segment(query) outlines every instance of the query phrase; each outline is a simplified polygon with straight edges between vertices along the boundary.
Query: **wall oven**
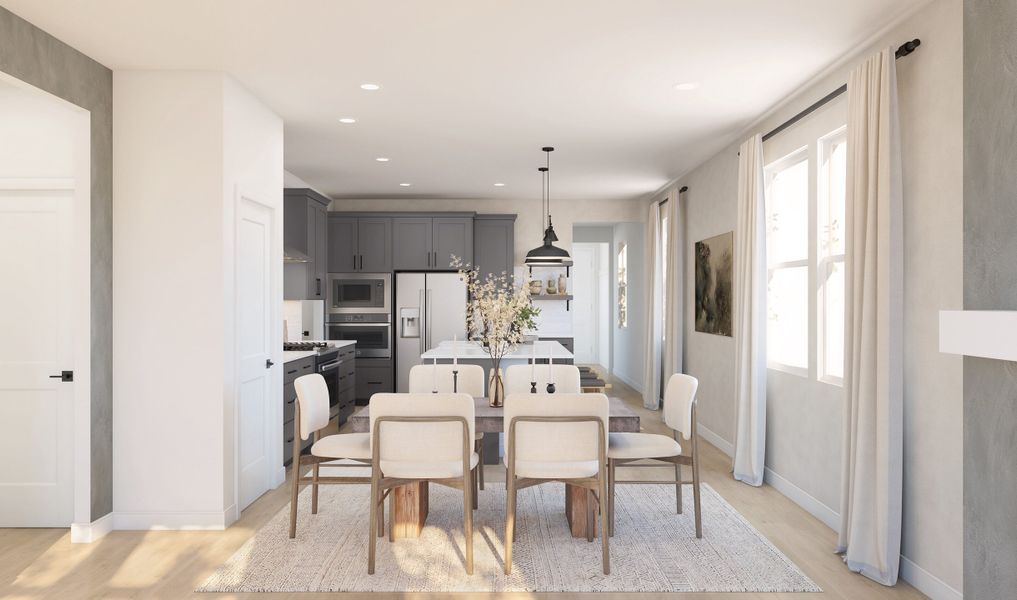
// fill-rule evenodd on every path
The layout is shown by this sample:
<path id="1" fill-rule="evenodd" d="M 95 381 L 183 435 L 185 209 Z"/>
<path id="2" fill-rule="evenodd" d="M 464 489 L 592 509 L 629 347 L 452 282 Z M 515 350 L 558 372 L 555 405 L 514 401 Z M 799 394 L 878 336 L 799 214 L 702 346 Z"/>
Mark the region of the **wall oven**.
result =
<path id="1" fill-rule="evenodd" d="M 328 278 L 327 313 L 331 315 L 348 314 L 390 314 L 392 289 L 391 282 L 391 275 L 386 273 L 379 274 L 363 273 L 329 273 Z"/>
<path id="2" fill-rule="evenodd" d="M 327 340 L 356 341 L 356 357 L 361 358 L 392 358 L 393 334 L 390 314 L 367 313 L 365 314 L 329 314 L 326 329 Z"/>

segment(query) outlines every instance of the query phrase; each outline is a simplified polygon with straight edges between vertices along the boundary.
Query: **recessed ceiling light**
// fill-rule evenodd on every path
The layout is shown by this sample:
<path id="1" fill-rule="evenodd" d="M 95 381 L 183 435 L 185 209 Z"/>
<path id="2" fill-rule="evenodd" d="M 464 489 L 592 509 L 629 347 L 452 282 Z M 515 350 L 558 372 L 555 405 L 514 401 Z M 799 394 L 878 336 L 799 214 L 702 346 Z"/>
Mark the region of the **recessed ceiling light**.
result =
<path id="1" fill-rule="evenodd" d="M 503 187 L 507 184 L 500 182 L 498 182 L 493 184 L 496 187 Z"/>
<path id="2" fill-rule="evenodd" d="M 347 117 L 339 118 L 339 122 L 345 124 L 351 124 L 356 123 L 356 119 Z"/>
<path id="3" fill-rule="evenodd" d="M 378 162 L 388 162 L 391 160 L 387 157 L 377 157 L 375 160 Z"/>
<path id="4" fill-rule="evenodd" d="M 409 187 L 413 184 L 404 182 L 405 183 L 400 183 L 399 186 L 404 187 Z"/>
<path id="5" fill-rule="evenodd" d="M 682 91 L 689 91 L 694 90 L 700 87 L 700 84 L 697 82 L 684 82 L 673 85 L 675 90 Z"/>
<path id="6" fill-rule="evenodd" d="M 371 91 L 375 91 L 380 89 L 380 85 L 372 83 L 365 83 L 360 85 L 360 89 Z"/>

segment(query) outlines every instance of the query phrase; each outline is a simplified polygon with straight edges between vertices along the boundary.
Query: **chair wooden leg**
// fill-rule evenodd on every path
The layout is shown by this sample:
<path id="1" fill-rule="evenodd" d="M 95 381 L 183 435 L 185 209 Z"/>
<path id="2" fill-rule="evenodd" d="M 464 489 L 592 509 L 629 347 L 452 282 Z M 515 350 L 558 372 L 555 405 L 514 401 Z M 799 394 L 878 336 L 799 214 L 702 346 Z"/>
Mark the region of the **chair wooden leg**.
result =
<path id="1" fill-rule="evenodd" d="M 473 493 L 474 489 L 472 480 L 475 480 L 476 475 L 473 469 L 463 479 L 464 503 L 464 530 L 466 550 L 466 571 L 468 575 L 473 575 L 473 511 L 475 499 Z"/>
<path id="2" fill-rule="evenodd" d="M 395 520 L 396 511 L 395 500 L 396 490 L 392 488 L 389 492 L 389 542 L 395 542 Z"/>
<path id="3" fill-rule="evenodd" d="M 318 510 L 318 494 L 319 486 L 318 482 L 320 465 L 316 462 L 313 467 L 313 479 L 314 483 L 312 485 L 312 506 L 311 510 L 312 514 L 317 514 Z"/>
<path id="4" fill-rule="evenodd" d="M 375 505 L 377 506 L 377 527 L 378 525 L 377 536 L 379 538 L 384 537 L 385 533 L 384 518 L 385 511 L 384 510 L 384 503 L 375 501 Z"/>
<path id="5" fill-rule="evenodd" d="M 373 575 L 375 571 L 375 559 L 376 543 L 378 535 L 377 529 L 378 525 L 377 513 L 379 509 L 378 504 L 378 481 L 376 476 L 372 477 L 370 500 L 370 528 L 369 539 L 368 562 L 368 574 Z"/>
<path id="6" fill-rule="evenodd" d="M 476 511 L 479 507 L 479 472 L 480 464 L 476 468 L 471 471 L 470 480 L 470 485 L 472 492 L 472 509 Z"/>
<path id="7" fill-rule="evenodd" d="M 700 481 L 698 460 L 698 456 L 694 455 L 692 467 L 693 479 L 694 508 L 695 512 L 696 537 L 702 539 L 702 519 L 701 512 L 700 489 Z"/>
<path id="8" fill-rule="evenodd" d="M 615 504 L 615 489 L 616 465 L 613 459 L 608 461 L 608 488 L 607 503 L 609 515 L 608 526 L 608 536 L 614 536 Z"/>
<path id="9" fill-rule="evenodd" d="M 677 514 L 682 514 L 683 512 L 682 483 L 681 485 L 682 477 L 682 469 L 680 464 L 675 463 L 674 467 L 675 471 L 675 482 L 676 480 L 675 488 L 676 494 Z"/>
<path id="10" fill-rule="evenodd" d="M 515 508 L 516 500 L 515 493 L 514 476 L 510 471 L 507 475 L 506 484 L 507 491 L 506 496 L 506 516 L 504 570 L 506 575 L 511 575 L 512 555 L 512 545 L 514 540 L 515 530 Z"/>
<path id="11" fill-rule="evenodd" d="M 484 455 L 484 447 L 483 438 L 477 441 L 477 450 L 479 458 L 478 468 L 479 484 L 479 490 L 485 490 Z"/>
<path id="12" fill-rule="evenodd" d="M 299 460 L 299 455 L 293 459 L 292 474 L 291 499 L 289 538 L 291 539 L 295 538 L 296 525 L 297 519 L 297 507 L 299 491 L 299 481 L 300 477 Z"/>
<path id="13" fill-rule="evenodd" d="M 610 575 L 609 541 L 610 535 L 609 531 L 608 510 L 600 510 L 601 528 L 601 537 L 603 560 L 603 571 L 605 575 Z M 603 466 L 602 471 L 599 481 L 599 494 L 600 498 L 604 499 L 608 498 L 608 483 L 603 472 Z M 588 527 L 592 530 L 593 523 L 592 520 L 588 522 Z"/>
<path id="14" fill-rule="evenodd" d="M 594 538 L 595 523 L 593 505 L 594 505 L 593 490 L 586 489 L 586 525 L 587 541 L 592 542 Z"/>

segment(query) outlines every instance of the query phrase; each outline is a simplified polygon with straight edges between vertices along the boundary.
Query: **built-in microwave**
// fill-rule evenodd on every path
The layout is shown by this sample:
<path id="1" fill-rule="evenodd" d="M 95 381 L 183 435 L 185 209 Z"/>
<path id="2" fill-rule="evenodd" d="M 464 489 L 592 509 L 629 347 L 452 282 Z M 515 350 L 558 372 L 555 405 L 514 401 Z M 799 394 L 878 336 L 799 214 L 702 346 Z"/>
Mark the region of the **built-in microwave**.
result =
<path id="1" fill-rule="evenodd" d="M 367 313 L 384 314 L 391 314 L 391 300 L 392 290 L 390 274 L 354 273 L 329 273 L 328 278 L 327 311 L 330 314 L 363 314 Z"/>

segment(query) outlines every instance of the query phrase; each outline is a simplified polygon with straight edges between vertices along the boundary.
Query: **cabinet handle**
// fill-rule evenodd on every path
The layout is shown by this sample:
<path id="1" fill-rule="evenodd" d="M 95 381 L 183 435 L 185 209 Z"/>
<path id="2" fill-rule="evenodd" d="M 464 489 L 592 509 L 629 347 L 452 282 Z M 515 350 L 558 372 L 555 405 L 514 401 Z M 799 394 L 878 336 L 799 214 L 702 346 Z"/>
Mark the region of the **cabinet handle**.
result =
<path id="1" fill-rule="evenodd" d="M 293 370 L 289 370 L 288 369 L 287 374 L 293 374 L 299 371 L 297 370 L 299 369 L 295 369 Z"/>
<path id="2" fill-rule="evenodd" d="M 359 266 L 360 270 L 363 270 L 363 256 L 361 253 L 360 258 L 360 262 Z"/>
<path id="3" fill-rule="evenodd" d="M 356 270 L 357 260 L 357 255 L 355 254 L 351 256 L 353 257 L 353 262 L 352 269 L 355 270 Z"/>
<path id="4" fill-rule="evenodd" d="M 321 287 L 321 280 L 320 278 L 316 278 L 316 296 L 320 296 L 322 292 Z"/>

